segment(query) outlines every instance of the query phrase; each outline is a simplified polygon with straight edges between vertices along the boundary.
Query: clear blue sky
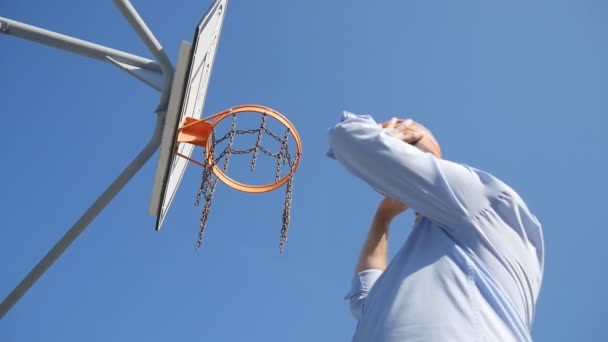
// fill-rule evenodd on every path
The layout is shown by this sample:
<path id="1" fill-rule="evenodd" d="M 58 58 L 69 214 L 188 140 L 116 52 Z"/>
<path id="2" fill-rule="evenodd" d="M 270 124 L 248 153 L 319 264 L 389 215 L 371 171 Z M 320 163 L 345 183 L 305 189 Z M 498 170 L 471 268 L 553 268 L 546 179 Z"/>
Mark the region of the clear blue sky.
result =
<path id="1" fill-rule="evenodd" d="M 605 210 L 608 91 L 608 5 L 601 0 L 491 1 L 230 1 L 204 112 L 210 114 L 241 103 L 260 103 L 280 110 L 298 127 L 304 143 L 304 156 L 296 178 L 290 236 L 284 256 L 277 252 L 283 194 L 245 195 L 219 185 L 201 252 L 194 251 L 200 209 L 191 205 L 198 186 L 199 170 L 190 167 L 162 231 L 154 232 L 154 218 L 146 214 L 156 165 L 156 155 L 0 323 L 0 341 L 348 341 L 356 324 L 341 297 L 347 291 L 356 256 L 379 196 L 326 157 L 327 132 L 343 109 L 374 115 L 379 121 L 395 116 L 412 116 L 432 129 L 442 144 L 446 158 L 486 169 L 517 189 L 544 225 L 546 249 L 545 275 L 533 332 L 536 341 L 607 341 L 608 333 L 604 324 L 607 295 Z M 0 34 L 2 188 L 0 242 L 0 297 L 4 298 L 142 148 L 152 132 L 159 94 L 111 65 Z M 0 1 L 0 15 L 147 57 L 148 52 L 110 1 Z M 210 1 L 177 0 L 170 2 L 132 1 L 175 62 L 180 40 L 188 40 Z M 395 252 L 408 233 L 412 219 L 408 214 L 393 225 L 391 252 Z"/>

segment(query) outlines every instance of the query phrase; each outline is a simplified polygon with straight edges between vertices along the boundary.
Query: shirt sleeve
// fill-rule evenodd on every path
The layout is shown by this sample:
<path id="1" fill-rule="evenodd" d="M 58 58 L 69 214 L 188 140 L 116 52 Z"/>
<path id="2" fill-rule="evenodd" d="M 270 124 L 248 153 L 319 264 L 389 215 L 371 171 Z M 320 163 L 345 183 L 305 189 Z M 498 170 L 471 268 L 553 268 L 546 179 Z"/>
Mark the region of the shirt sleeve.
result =
<path id="1" fill-rule="evenodd" d="M 339 161 L 347 170 L 367 183 L 379 192 L 407 204 L 411 208 L 432 220 L 445 227 L 457 227 L 468 221 L 471 215 L 475 215 L 488 205 L 489 200 L 482 180 L 472 168 L 436 157 L 398 139 L 367 115 L 356 115 L 348 112 L 344 112 L 340 123 L 330 130 L 330 147 L 328 156 Z"/>
<path id="2" fill-rule="evenodd" d="M 368 294 L 374 284 L 384 271 L 377 269 L 370 269 L 358 273 L 353 276 L 350 290 L 344 298 L 349 302 L 351 312 L 355 319 L 360 320 L 362 317 L 364 308 Z"/>

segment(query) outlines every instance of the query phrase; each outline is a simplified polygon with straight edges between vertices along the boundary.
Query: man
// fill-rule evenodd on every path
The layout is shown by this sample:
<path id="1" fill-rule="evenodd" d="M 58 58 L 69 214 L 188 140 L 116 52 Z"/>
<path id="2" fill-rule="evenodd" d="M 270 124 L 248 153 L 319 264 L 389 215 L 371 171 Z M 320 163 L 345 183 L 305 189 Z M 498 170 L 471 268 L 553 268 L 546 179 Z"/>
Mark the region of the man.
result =
<path id="1" fill-rule="evenodd" d="M 412 146 L 423 135 L 406 133 L 405 129 L 412 124 L 411 120 L 400 122 L 394 118 L 383 127 L 368 116 L 360 116 L 345 112 L 340 123 L 330 130 L 330 157 L 336 159 L 349 171 L 386 196 L 377 209 L 356 267 L 351 289 L 346 297 L 359 324 L 352 341 L 385 342 L 422 341 L 486 341 L 490 342 L 531 341 L 530 331 L 543 274 L 543 238 L 540 224 L 516 192 L 492 175 L 468 166 L 445 160 Z M 416 212 L 416 220 L 408 239 L 389 264 L 387 258 L 388 229 L 392 219 L 409 207 Z"/>

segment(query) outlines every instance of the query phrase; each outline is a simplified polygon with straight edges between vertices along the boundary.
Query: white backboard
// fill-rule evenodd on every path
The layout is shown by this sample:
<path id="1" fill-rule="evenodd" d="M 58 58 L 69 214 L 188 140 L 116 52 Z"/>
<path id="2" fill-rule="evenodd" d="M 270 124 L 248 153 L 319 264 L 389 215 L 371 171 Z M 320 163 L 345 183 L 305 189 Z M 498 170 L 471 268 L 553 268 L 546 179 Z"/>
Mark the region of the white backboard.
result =
<path id="1" fill-rule="evenodd" d="M 191 48 L 186 44 L 180 48 L 180 56 L 176 68 L 161 143 L 159 158 L 149 210 L 150 214 L 157 217 L 155 229 L 159 231 L 183 176 L 188 162 L 183 158 L 178 158 L 175 154 L 177 129 L 186 116 L 200 118 L 202 114 L 206 95 L 226 9 L 227 0 L 214 0 L 212 4 L 197 26 Z M 180 154 L 191 156 L 194 146 L 189 144 L 181 144 L 177 147 Z"/>

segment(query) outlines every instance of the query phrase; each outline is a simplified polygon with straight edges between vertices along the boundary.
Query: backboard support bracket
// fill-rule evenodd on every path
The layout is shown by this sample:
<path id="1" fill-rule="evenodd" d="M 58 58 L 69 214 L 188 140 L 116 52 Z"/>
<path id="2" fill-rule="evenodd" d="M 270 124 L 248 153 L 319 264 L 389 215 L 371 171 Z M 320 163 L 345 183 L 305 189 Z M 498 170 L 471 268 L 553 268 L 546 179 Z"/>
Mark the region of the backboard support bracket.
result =
<path id="1" fill-rule="evenodd" d="M 161 92 L 163 88 L 163 75 L 156 72 L 151 71 L 123 62 L 121 62 L 113 58 L 108 56 L 107 58 L 111 63 L 130 74 L 132 76 L 148 85 L 157 91 Z"/>

